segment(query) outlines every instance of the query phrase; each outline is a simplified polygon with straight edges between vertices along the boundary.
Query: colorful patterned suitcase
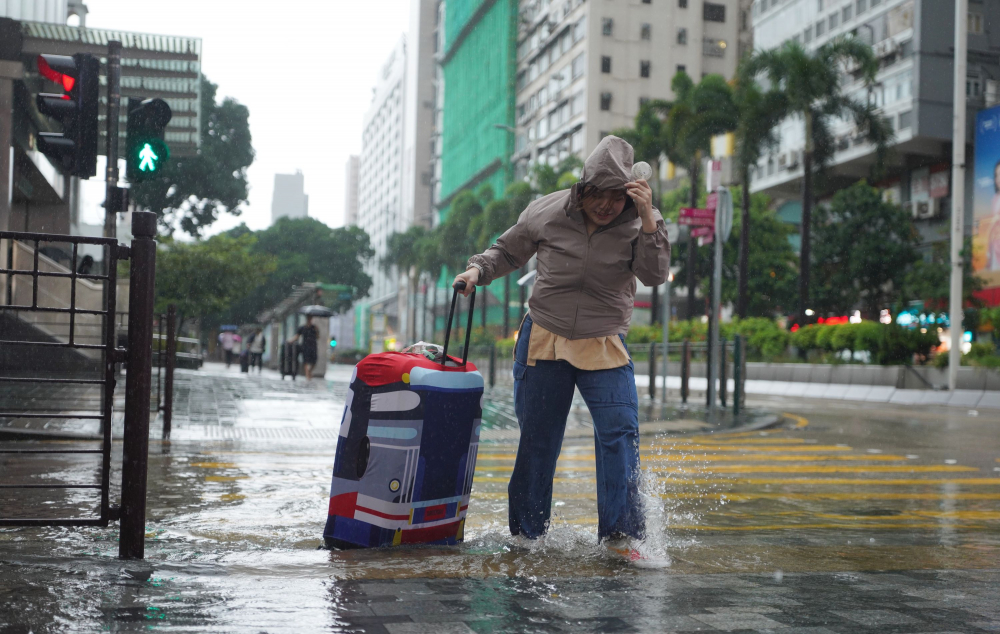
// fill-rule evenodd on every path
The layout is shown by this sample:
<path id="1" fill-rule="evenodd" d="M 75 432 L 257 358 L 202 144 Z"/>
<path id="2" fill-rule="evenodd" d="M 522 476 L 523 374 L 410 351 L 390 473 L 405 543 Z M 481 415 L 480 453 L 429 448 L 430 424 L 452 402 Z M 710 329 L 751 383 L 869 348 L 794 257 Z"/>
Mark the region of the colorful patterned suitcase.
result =
<path id="1" fill-rule="evenodd" d="M 461 361 L 446 354 L 458 292 L 456 288 L 449 315 L 444 348 L 437 353 L 389 352 L 366 356 L 355 368 L 339 433 L 324 540 L 330 548 L 360 548 L 417 544 L 456 544 L 463 540 L 465 519 L 473 481 L 481 424 L 484 379 L 478 370 L 467 359 L 475 293 L 471 297 L 465 351 Z"/>

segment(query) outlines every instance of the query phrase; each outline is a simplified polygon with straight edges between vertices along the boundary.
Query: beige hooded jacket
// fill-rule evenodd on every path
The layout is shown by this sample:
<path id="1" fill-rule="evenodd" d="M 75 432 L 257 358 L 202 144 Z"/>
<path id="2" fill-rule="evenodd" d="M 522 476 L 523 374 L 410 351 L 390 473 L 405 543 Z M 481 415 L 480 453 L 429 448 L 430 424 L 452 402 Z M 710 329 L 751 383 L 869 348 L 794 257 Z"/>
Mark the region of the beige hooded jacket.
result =
<path id="1" fill-rule="evenodd" d="M 655 233 L 645 233 L 635 205 L 629 197 L 622 213 L 610 223 L 589 235 L 578 200 L 584 184 L 606 189 L 619 189 L 632 180 L 633 149 L 625 140 L 607 135 L 587 159 L 579 182 L 570 189 L 556 192 L 533 201 L 521 214 L 516 224 L 502 235 L 485 253 L 471 257 L 470 262 L 483 268 L 478 285 L 485 285 L 516 270 L 537 253 L 537 274 L 529 304 L 532 320 L 546 330 L 569 339 L 582 339 L 627 333 L 632 315 L 637 278 L 649 287 L 665 283 L 668 273 L 670 248 L 664 223 L 659 218 Z"/>

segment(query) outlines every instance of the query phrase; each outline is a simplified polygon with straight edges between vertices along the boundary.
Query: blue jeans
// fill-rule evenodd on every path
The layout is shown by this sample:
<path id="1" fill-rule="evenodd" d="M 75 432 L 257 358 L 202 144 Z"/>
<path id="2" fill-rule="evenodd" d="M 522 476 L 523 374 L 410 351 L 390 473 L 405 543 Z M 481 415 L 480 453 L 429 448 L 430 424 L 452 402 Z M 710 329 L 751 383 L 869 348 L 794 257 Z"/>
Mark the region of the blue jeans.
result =
<path id="1" fill-rule="evenodd" d="M 641 539 L 645 532 L 645 521 L 639 490 L 639 460 L 638 403 L 633 364 L 607 370 L 591 371 L 580 370 L 564 361 L 537 361 L 535 366 L 526 365 L 532 322 L 529 315 L 521 328 L 515 350 L 514 377 L 515 410 L 521 433 L 514 469 L 509 485 L 509 525 L 512 534 L 535 539 L 546 532 L 550 518 L 553 480 L 575 388 L 579 389 L 591 413 L 594 423 L 599 539 L 604 539 L 628 536 Z"/>

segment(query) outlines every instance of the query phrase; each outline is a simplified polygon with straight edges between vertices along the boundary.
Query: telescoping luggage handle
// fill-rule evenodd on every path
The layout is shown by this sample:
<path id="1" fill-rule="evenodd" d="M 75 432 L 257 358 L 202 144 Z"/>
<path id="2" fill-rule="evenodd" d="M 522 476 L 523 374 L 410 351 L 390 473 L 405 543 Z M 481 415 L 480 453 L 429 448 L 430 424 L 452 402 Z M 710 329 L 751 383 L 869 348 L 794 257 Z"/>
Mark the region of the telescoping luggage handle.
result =
<path id="1" fill-rule="evenodd" d="M 446 330 L 444 348 L 441 362 L 444 367 L 448 360 L 448 350 L 451 331 L 457 300 L 458 293 L 466 288 L 466 283 L 460 280 L 453 285 L 453 295 Z M 473 286 L 468 314 L 468 321 L 465 339 L 465 346 L 463 351 L 462 366 L 467 365 L 467 360 L 473 321 L 473 316 L 476 292 L 476 288 Z"/>

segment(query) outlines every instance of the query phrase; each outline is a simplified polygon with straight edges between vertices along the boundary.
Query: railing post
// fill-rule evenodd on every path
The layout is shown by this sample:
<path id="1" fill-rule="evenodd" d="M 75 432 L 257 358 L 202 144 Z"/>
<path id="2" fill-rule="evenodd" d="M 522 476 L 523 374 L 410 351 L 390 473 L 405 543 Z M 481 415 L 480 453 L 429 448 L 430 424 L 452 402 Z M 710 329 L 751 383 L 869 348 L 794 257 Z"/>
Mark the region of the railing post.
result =
<path id="1" fill-rule="evenodd" d="M 162 395 L 161 390 L 163 366 L 164 362 L 163 357 L 164 352 L 163 341 L 163 337 L 164 315 L 161 314 L 157 316 L 157 335 L 154 339 L 155 346 L 154 351 L 156 362 L 157 371 L 156 375 L 157 385 L 157 399 L 156 412 L 162 411 Z"/>
<path id="2" fill-rule="evenodd" d="M 720 338 L 720 362 L 719 371 L 720 381 L 719 390 L 721 407 L 726 408 L 727 394 L 727 342 L 726 338 Z"/>
<path id="3" fill-rule="evenodd" d="M 681 391 L 682 403 L 686 405 L 689 395 L 689 382 L 690 374 L 691 354 L 690 341 L 686 338 L 683 342 L 683 348 L 681 364 Z"/>
<path id="4" fill-rule="evenodd" d="M 742 342 L 742 336 L 737 333 L 734 337 L 734 383 L 733 410 L 734 416 L 739 415 L 741 407 L 741 402 L 743 394 L 742 378 L 743 374 L 742 361 L 743 357 Z"/>
<path id="5" fill-rule="evenodd" d="M 165 351 L 166 357 L 166 373 L 164 383 L 163 428 L 162 439 L 169 439 L 172 425 L 172 417 L 174 372 L 176 365 L 176 304 L 169 304 L 167 315 L 167 330 Z"/>
<path id="6" fill-rule="evenodd" d="M 656 343 L 651 341 L 649 349 L 649 395 L 650 399 L 655 399 L 656 395 Z"/>
<path id="7" fill-rule="evenodd" d="M 128 344 L 128 369 L 126 378 L 125 419 L 123 446 L 121 509 L 119 559 L 142 559 L 144 555 L 144 543 L 151 383 L 152 327 L 154 297 L 156 245 L 156 214 L 137 211 L 132 213 L 132 233 L 134 237 L 131 245 Z"/>
<path id="8" fill-rule="evenodd" d="M 490 346 L 489 357 L 489 385 L 492 389 L 495 385 L 496 361 L 496 344 L 492 343 Z"/>

